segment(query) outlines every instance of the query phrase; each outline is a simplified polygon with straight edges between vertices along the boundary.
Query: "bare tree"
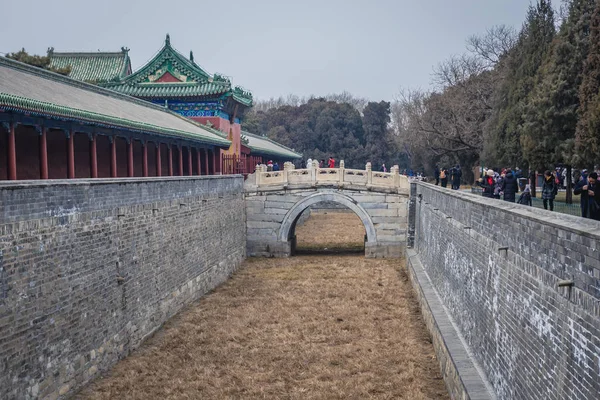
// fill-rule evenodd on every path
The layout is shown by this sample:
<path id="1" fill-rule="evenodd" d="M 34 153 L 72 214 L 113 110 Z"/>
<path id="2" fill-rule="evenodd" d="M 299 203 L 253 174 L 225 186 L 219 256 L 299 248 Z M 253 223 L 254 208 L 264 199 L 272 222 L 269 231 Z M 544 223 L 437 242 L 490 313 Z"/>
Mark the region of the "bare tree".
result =
<path id="1" fill-rule="evenodd" d="M 486 63 L 488 68 L 493 68 L 514 46 L 517 40 L 518 35 L 516 30 L 510 26 L 502 25 L 497 25 L 487 30 L 484 35 L 472 35 L 467 40 L 467 50 L 479 58 Z"/>
<path id="2" fill-rule="evenodd" d="M 479 57 L 468 54 L 461 54 L 463 55 L 451 56 L 448 60 L 438 64 L 434 69 L 432 79 L 435 84 L 442 88 L 459 85 L 463 83 L 473 76 L 481 73 L 487 69 L 487 63 Z"/>
<path id="3" fill-rule="evenodd" d="M 284 106 L 291 106 L 296 107 L 305 104 L 311 99 L 320 98 L 338 103 L 347 103 L 351 105 L 361 113 L 368 102 L 368 99 L 354 96 L 350 93 L 346 91 L 339 93 L 333 93 L 322 96 L 318 96 L 312 95 L 308 97 L 293 95 L 295 94 L 289 94 L 285 97 L 281 96 L 277 98 L 272 97 L 267 100 L 256 100 L 252 111 L 267 111 L 273 108 L 278 108 Z"/>

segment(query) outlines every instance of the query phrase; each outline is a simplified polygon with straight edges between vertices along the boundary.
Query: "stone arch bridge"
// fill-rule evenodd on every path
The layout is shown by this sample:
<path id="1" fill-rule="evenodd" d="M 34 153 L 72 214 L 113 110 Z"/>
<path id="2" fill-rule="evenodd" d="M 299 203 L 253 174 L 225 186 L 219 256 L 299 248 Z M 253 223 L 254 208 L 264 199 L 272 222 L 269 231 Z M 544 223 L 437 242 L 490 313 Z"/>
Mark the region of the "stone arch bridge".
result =
<path id="1" fill-rule="evenodd" d="M 377 257 L 394 258 L 403 256 L 406 242 L 409 189 L 408 178 L 399 174 L 398 166 L 392 167 L 389 173 L 372 171 L 369 163 L 364 170 L 346 169 L 342 160 L 339 168 L 328 168 L 320 169 L 315 163 L 309 169 L 294 169 L 293 165 L 286 163 L 283 171 L 267 171 L 265 166 L 258 166 L 256 172 L 249 176 L 245 184 L 245 194 L 247 238 L 247 256 L 287 257 L 295 253 L 295 228 L 300 215 L 308 208 L 320 202 L 332 202 L 342 205 L 354 212 L 361 220 L 365 228 L 365 256 L 373 258 Z"/>

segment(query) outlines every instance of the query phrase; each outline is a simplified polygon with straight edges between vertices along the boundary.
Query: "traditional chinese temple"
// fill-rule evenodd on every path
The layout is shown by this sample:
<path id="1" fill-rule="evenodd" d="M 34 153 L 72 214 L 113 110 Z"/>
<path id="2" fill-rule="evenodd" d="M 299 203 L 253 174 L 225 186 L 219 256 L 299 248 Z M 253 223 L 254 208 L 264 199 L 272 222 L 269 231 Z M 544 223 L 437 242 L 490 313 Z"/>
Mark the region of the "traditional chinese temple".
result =
<path id="1" fill-rule="evenodd" d="M 54 67 L 71 67 L 70 77 L 79 80 L 95 84 L 113 91 L 138 98 L 170 110 L 203 125 L 207 125 L 208 131 L 221 131 L 232 144 L 221 151 L 219 169 L 224 173 L 244 172 L 251 170 L 254 165 L 268 158 L 283 161 L 298 159 L 301 155 L 288 148 L 259 135 L 245 133 L 242 138 L 241 123 L 245 113 L 253 104 L 252 94 L 238 86 L 234 86 L 230 79 L 218 74 L 209 74 L 194 61 L 193 52 L 187 58 L 171 46 L 170 36 L 167 34 L 163 47 L 149 62 L 133 73 L 127 48 L 122 48 L 120 52 L 92 53 L 59 53 L 50 48 L 48 54 Z"/>
<path id="2" fill-rule="evenodd" d="M 15 61 L 0 57 L 0 178 L 9 180 L 79 178 L 171 176 L 214 174 L 219 171 L 219 155 L 231 147 L 231 141 L 220 131 L 209 129 L 164 107 Z"/>

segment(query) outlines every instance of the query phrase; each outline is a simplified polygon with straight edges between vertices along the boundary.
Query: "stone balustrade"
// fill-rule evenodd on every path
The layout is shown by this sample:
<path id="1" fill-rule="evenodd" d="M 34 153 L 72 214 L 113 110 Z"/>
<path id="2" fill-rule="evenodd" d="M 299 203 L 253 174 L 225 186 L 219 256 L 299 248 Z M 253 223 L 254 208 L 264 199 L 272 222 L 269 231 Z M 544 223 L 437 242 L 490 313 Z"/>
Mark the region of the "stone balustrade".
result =
<path id="1" fill-rule="evenodd" d="M 286 162 L 282 171 L 267 171 L 267 165 L 256 165 L 255 182 L 257 188 L 280 187 L 304 187 L 333 186 L 344 188 L 361 190 L 378 190 L 400 192 L 409 190 L 409 182 L 406 176 L 400 175 L 398 165 L 391 167 L 390 172 L 384 172 L 372 171 L 371 163 L 366 163 L 365 170 L 351 169 L 345 168 L 345 163 L 341 159 L 339 168 L 319 168 L 317 161 L 313 161 L 308 169 L 296 169 L 292 163 Z"/>

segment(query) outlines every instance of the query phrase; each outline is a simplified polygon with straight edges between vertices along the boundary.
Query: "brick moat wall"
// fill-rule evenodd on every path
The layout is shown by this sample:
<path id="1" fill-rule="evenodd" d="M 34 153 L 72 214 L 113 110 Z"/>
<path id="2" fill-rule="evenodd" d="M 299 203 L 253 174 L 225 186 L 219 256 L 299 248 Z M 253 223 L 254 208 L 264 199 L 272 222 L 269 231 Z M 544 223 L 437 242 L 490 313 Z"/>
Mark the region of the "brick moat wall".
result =
<path id="1" fill-rule="evenodd" d="M 476 360 L 481 366 L 499 399 L 599 399 L 600 393 L 600 223 L 576 217 L 531 208 L 419 183 L 417 190 L 414 224 L 416 229 L 415 249 L 433 285 Z M 573 287 L 559 286 L 559 281 L 573 281 Z"/>
<path id="2" fill-rule="evenodd" d="M 135 178 L 17 182 L 0 184 L 0 395 L 1 399 L 53 398 L 67 396 L 127 355 L 175 313 L 225 280 L 238 267 L 246 254 L 245 213 L 241 176 L 212 176 L 181 178 Z"/>

